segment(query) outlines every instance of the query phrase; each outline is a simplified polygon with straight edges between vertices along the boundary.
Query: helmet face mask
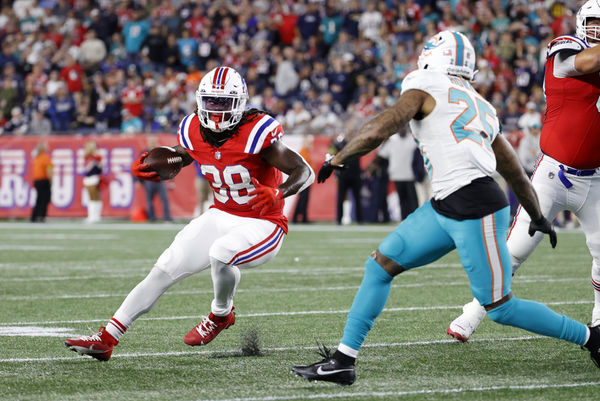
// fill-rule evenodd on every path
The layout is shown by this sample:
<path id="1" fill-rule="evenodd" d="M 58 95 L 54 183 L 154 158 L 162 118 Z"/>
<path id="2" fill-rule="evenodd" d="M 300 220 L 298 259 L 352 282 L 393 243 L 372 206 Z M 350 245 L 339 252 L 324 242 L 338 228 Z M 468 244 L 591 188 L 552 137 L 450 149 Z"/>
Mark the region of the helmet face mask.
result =
<path id="1" fill-rule="evenodd" d="M 198 115 L 201 125 L 205 128 L 215 132 L 223 132 L 236 126 L 240 121 L 245 110 L 246 102 L 248 97 L 246 84 L 242 77 L 234 69 L 227 67 L 218 67 L 207 73 L 202 79 L 196 92 L 196 97 L 198 108 Z"/>
<path id="2" fill-rule="evenodd" d="M 469 40 L 465 35 L 459 32 L 443 31 L 438 33 L 429 39 L 422 50 L 418 60 L 418 68 L 432 70 L 442 72 L 449 75 L 456 75 L 472 81 L 475 74 L 475 65 L 476 57 L 474 49 Z"/>
<path id="3" fill-rule="evenodd" d="M 600 0 L 588 0 L 579 10 L 576 17 L 576 35 L 590 46 L 594 46 L 600 43 Z M 593 24 L 589 24 L 592 19 L 598 20 Z"/>

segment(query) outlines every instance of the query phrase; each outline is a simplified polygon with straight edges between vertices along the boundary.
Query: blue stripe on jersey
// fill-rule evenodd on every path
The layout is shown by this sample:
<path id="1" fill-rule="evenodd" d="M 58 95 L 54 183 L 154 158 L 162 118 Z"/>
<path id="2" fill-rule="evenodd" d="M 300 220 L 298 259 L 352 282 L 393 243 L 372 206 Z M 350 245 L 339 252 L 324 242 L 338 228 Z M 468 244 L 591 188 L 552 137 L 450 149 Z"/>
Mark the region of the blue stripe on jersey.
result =
<path id="1" fill-rule="evenodd" d="M 271 116 L 266 122 L 262 124 L 262 125 L 257 131 L 255 136 L 254 137 L 249 153 L 251 154 L 255 153 L 255 148 L 263 132 L 274 120 Z"/>
<path id="2" fill-rule="evenodd" d="M 455 32 L 452 32 L 455 38 L 457 45 L 457 56 L 456 65 L 459 66 L 463 66 L 464 64 L 464 43 L 462 38 L 460 34 Z"/>
<path id="3" fill-rule="evenodd" d="M 185 128 L 187 119 L 191 117 L 189 116 L 193 116 L 193 114 L 190 114 L 184 118 L 181 124 L 180 135 L 180 137 L 182 141 L 185 148 L 190 149 L 190 147 L 185 138 L 183 131 Z"/>

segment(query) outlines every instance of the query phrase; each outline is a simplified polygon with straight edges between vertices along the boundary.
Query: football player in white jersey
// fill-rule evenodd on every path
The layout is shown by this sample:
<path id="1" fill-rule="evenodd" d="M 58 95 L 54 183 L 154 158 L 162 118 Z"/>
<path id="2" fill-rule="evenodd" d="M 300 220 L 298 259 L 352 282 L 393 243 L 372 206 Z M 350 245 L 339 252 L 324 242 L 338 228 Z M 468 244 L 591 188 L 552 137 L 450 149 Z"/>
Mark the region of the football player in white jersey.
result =
<path id="1" fill-rule="evenodd" d="M 532 219 L 529 229 L 530 236 L 537 231 L 549 234 L 553 244 L 557 238 L 550 224 L 542 215 L 536 195 L 511 146 L 501 134 L 495 109 L 473 89 L 470 83 L 474 76 L 475 52 L 466 36 L 458 32 L 444 31 L 432 37 L 426 44 L 419 57 L 418 70 L 411 72 L 402 83 L 402 93 L 397 103 L 381 113 L 364 126 L 356 137 L 336 155 L 326 160 L 319 172 L 318 181 L 323 183 L 338 168 L 352 158 L 369 152 L 408 123 L 423 155 L 432 185 L 433 198 L 414 212 L 386 237 L 365 263 L 365 274 L 348 315 L 343 337 L 333 356 L 324 348 L 322 361 L 307 366 L 293 366 L 292 372 L 308 380 L 330 381 L 347 386 L 355 381 L 354 363 L 367 334 L 386 304 L 393 278 L 401 272 L 433 262 L 456 248 L 469 279 L 473 295 L 485 308 L 491 319 L 499 323 L 522 328 L 535 333 L 566 340 L 587 348 L 593 361 L 600 367 L 600 327 L 591 328 L 557 313 L 542 304 L 517 298 L 510 292 L 512 266 L 506 243 L 506 232 L 509 220 L 509 207 L 505 194 L 491 176 L 496 170 L 504 177 Z"/>

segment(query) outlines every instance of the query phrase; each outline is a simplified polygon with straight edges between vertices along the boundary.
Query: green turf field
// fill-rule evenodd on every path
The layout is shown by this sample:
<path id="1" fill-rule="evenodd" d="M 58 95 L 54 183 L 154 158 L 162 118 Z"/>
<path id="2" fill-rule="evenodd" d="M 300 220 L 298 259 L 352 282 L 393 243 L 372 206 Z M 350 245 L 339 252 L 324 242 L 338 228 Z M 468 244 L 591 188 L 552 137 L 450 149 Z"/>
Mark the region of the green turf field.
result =
<path id="1" fill-rule="evenodd" d="M 394 226 L 293 226 L 278 257 L 264 266 L 244 271 L 235 301 L 237 322 L 205 348 L 185 346 L 183 336 L 208 312 L 213 290 L 209 270 L 187 279 L 168 290 L 150 313 L 141 317 L 129 330 L 107 363 L 79 356 L 64 347 L 63 338 L 93 333 L 111 317 L 129 291 L 143 278 L 182 225 L 103 224 L 90 227 L 78 222 L 37 224 L 2 222 L 0 226 L 0 400 L 315 400 L 331 398 L 342 400 L 597 400 L 600 392 L 600 371 L 578 346 L 498 325 L 487 318 L 467 344 L 459 344 L 444 334 L 448 324 L 460 311 L 462 304 L 473 297 L 455 251 L 434 264 L 397 276 L 387 306 L 371 332 L 357 362 L 357 382 L 349 387 L 307 382 L 289 373 L 290 365 L 317 362 L 316 340 L 334 348 L 340 339 L 347 312 L 361 280 L 364 259 Z M 593 294 L 589 279 L 591 260 L 582 233 L 559 233 L 558 249 L 552 250 L 545 240 L 514 279 L 513 290 L 516 296 L 538 300 L 586 324 L 591 316 Z M 240 352 L 243 335 L 253 330 L 257 331 L 264 356 L 244 357 Z"/>

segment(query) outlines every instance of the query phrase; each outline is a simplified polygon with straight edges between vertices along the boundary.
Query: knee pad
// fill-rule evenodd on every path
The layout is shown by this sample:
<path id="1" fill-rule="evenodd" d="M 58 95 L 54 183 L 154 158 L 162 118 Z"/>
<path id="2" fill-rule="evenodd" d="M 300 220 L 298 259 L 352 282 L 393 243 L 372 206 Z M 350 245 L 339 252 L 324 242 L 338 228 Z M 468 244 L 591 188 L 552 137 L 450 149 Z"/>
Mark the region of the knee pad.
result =
<path id="1" fill-rule="evenodd" d="M 227 264 L 234 258 L 237 252 L 231 245 L 228 241 L 225 241 L 221 238 L 219 238 L 210 246 L 209 251 L 209 256 L 210 260 L 216 259 L 218 261 Z"/>
<path id="2" fill-rule="evenodd" d="M 388 258 L 395 261 L 405 250 L 405 241 L 402 235 L 396 232 L 393 232 L 384 239 L 380 244 L 378 248 L 379 252 Z"/>

